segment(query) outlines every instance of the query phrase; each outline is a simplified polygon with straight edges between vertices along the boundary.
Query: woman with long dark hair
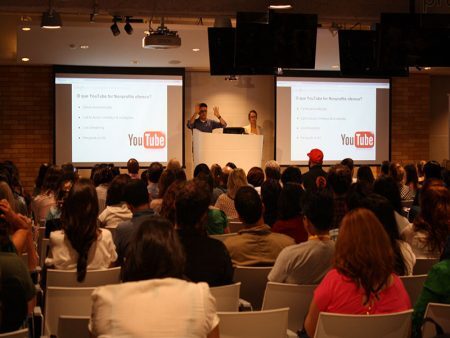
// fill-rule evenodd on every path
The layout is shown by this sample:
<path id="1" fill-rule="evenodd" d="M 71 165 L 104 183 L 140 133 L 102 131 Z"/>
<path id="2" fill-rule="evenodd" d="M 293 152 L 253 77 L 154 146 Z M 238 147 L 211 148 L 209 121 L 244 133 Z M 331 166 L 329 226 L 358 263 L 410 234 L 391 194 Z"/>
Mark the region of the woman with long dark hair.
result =
<path id="1" fill-rule="evenodd" d="M 140 224 L 134 235 L 127 252 L 123 273 L 123 284 L 111 285 L 97 288 L 92 295 L 93 303 L 90 327 L 93 336 L 110 337 L 117 336 L 138 338 L 143 337 L 200 337 L 215 338 L 219 337 L 218 319 L 215 307 L 215 302 L 206 283 L 193 283 L 183 280 L 183 275 L 185 259 L 183 250 L 172 224 L 167 220 L 158 216 L 146 216 L 145 220 Z"/>
<path id="2" fill-rule="evenodd" d="M 350 211 L 342 220 L 338 238 L 336 244 L 334 260 L 334 269 L 330 270 L 315 291 L 305 323 L 305 330 L 311 338 L 314 334 L 320 311 L 346 314 L 377 314 L 399 312 L 411 308 L 409 297 L 400 279 L 394 272 L 394 255 L 389 238 L 376 216 L 369 210 L 360 208 Z"/>
<path id="3" fill-rule="evenodd" d="M 55 231 L 50 234 L 50 241 L 51 257 L 46 259 L 46 266 L 53 266 L 58 269 L 77 269 L 77 279 L 80 283 L 84 280 L 87 269 L 107 269 L 117 258 L 117 253 L 109 230 L 99 228 L 97 224 L 98 208 L 98 203 L 97 194 L 94 186 L 89 179 L 81 179 L 73 185 L 65 202 L 62 208 L 62 213 L 61 217 L 63 230 Z"/>

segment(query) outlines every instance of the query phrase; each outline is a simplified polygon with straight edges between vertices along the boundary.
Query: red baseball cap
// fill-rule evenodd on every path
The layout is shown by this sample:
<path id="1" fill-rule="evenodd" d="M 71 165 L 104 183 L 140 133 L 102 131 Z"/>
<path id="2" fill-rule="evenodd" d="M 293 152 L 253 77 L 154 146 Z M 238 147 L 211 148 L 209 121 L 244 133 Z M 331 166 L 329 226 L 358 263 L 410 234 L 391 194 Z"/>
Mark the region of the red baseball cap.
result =
<path id="1" fill-rule="evenodd" d="M 310 158 L 311 162 L 318 163 L 322 163 L 323 159 L 323 152 L 319 149 L 313 149 L 306 155 Z"/>

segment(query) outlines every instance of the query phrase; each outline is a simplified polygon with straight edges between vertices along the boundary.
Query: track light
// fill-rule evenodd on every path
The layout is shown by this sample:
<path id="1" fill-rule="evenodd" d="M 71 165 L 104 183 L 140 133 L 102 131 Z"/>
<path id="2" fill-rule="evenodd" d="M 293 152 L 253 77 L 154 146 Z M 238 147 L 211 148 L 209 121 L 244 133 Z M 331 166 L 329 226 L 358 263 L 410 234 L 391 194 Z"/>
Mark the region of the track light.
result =
<path id="1" fill-rule="evenodd" d="M 52 2 L 53 1 L 49 0 L 49 7 L 48 11 L 43 13 L 42 16 L 41 23 L 41 27 L 47 29 L 58 29 L 62 27 L 62 21 L 59 13 L 56 12 L 53 7 Z"/>
<path id="2" fill-rule="evenodd" d="M 113 19 L 113 26 L 112 24 L 110 28 L 112 32 L 112 33 L 114 36 L 118 36 L 120 34 L 120 30 L 117 24 L 118 19 L 115 16 Z"/>
<path id="3" fill-rule="evenodd" d="M 133 33 L 133 29 L 130 23 L 130 17 L 126 17 L 126 23 L 124 27 L 125 30 L 128 35 L 131 35 Z"/>

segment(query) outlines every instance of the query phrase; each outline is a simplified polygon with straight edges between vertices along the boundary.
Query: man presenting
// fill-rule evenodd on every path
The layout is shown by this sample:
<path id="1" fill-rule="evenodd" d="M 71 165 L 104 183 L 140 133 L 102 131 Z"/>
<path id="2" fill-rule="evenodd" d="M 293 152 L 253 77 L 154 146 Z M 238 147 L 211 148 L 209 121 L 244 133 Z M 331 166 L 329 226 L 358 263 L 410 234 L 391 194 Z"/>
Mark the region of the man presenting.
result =
<path id="1" fill-rule="evenodd" d="M 190 129 L 197 129 L 203 132 L 211 133 L 213 129 L 222 128 L 226 128 L 227 124 L 224 119 L 220 115 L 218 107 L 214 107 L 213 110 L 214 115 L 219 119 L 219 122 L 207 119 L 207 104 L 201 103 L 195 107 L 195 113 L 191 117 L 186 126 Z M 198 119 L 197 117 L 198 114 Z"/>

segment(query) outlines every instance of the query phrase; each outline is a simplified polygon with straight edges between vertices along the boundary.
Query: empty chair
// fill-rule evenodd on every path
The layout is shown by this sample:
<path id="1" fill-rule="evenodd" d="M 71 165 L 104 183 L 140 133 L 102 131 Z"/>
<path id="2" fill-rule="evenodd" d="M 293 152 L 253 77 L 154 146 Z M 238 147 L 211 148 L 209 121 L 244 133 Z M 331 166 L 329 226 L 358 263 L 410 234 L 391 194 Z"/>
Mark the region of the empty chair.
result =
<path id="1" fill-rule="evenodd" d="M 29 330 L 27 329 L 22 329 L 18 330 L 0 334 L 0 337 L 3 338 L 29 338 Z"/>
<path id="2" fill-rule="evenodd" d="M 408 338 L 410 333 L 412 310 L 408 310 L 401 312 L 388 314 L 370 315 L 354 315 L 340 314 L 321 312 L 319 318 L 314 337 L 317 338 L 377 338 Z"/>
<path id="3" fill-rule="evenodd" d="M 413 275 L 415 275 L 428 274 L 428 273 L 433 265 L 439 262 L 439 259 L 435 258 L 419 258 L 417 259 L 413 269 Z"/>
<path id="4" fill-rule="evenodd" d="M 400 276 L 400 277 L 409 296 L 410 297 L 411 305 L 414 306 L 423 288 L 424 283 L 427 277 L 427 274 L 421 274 L 423 275 L 404 276 Z"/>
<path id="5" fill-rule="evenodd" d="M 239 299 L 240 289 L 241 283 L 236 283 L 234 284 L 216 287 L 211 287 L 210 291 L 216 300 L 216 307 L 217 311 L 227 312 L 233 312 L 238 311 L 239 305 Z"/>
<path id="6" fill-rule="evenodd" d="M 74 288 L 62 287 L 48 287 L 46 292 L 45 313 L 44 317 L 45 323 L 45 329 L 46 335 L 57 335 L 58 324 L 60 316 L 90 316 L 92 306 L 91 295 L 95 288 L 91 287 Z"/>
<path id="7" fill-rule="evenodd" d="M 295 332 L 303 327 L 303 322 L 309 308 L 313 295 L 313 293 L 317 285 L 302 285 L 268 282 L 266 287 L 262 306 L 262 310 L 276 309 L 278 308 L 289 307 L 288 329 Z"/>
<path id="8" fill-rule="evenodd" d="M 430 317 L 437 322 L 442 328 L 446 333 L 450 332 L 450 304 L 429 303 L 426 310 L 424 318 Z M 430 338 L 435 336 L 436 334 L 433 324 L 429 323 L 424 323 L 422 330 L 423 331 L 422 338 Z"/>
<path id="9" fill-rule="evenodd" d="M 229 237 L 237 235 L 237 233 L 226 233 L 228 234 L 223 234 L 209 235 L 209 237 L 222 241 L 222 242 Z"/>
<path id="10" fill-rule="evenodd" d="M 58 338 L 89 338 L 90 336 L 88 327 L 90 316 L 60 316 L 58 326 Z"/>
<path id="11" fill-rule="evenodd" d="M 229 221 L 229 223 L 228 225 L 231 233 L 236 233 L 242 229 L 246 228 L 245 227 L 245 225 L 240 221 Z"/>
<path id="12" fill-rule="evenodd" d="M 220 319 L 220 338 L 279 338 L 286 337 L 287 333 L 288 314 L 289 308 L 284 308 L 280 309 L 263 311 L 239 312 L 217 312 Z"/>
<path id="13" fill-rule="evenodd" d="M 121 269 L 120 267 L 111 268 L 102 270 L 88 270 L 86 274 L 85 280 L 81 283 L 77 281 L 77 272 L 74 270 L 63 270 L 47 269 L 47 286 L 68 287 L 94 287 L 106 285 L 111 284 L 116 284 L 120 283 L 120 279 Z"/>
<path id="14" fill-rule="evenodd" d="M 267 277 L 272 268 L 273 267 L 250 267 L 236 266 L 234 273 L 234 282 L 241 282 L 240 297 L 247 301 L 251 303 L 253 310 L 260 310 L 261 308 L 265 290 L 267 282 Z"/>

